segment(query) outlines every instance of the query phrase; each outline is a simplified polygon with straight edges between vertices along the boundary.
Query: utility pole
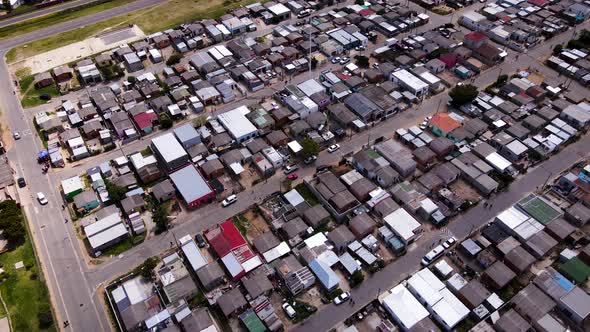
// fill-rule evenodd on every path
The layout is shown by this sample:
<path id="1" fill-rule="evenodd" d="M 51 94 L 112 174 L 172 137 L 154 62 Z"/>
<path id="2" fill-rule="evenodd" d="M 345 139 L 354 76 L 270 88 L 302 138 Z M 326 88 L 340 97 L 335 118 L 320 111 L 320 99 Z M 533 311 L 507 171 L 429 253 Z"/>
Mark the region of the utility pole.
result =
<path id="1" fill-rule="evenodd" d="M 309 66 L 308 64 L 309 70 L 309 79 L 312 79 L 312 60 L 311 51 L 312 47 L 311 32 L 311 27 L 308 27 L 309 41 Z"/>

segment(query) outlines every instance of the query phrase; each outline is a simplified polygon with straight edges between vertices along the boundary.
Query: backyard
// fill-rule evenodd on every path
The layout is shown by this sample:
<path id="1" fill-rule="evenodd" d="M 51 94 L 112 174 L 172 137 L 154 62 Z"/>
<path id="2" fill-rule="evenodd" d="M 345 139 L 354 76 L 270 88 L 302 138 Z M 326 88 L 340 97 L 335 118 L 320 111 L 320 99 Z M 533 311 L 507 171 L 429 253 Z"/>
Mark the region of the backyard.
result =
<path id="1" fill-rule="evenodd" d="M 56 84 L 52 84 L 46 87 L 39 89 L 35 87 L 34 82 L 34 75 L 27 75 L 22 78 L 19 83 L 20 89 L 21 99 L 21 103 L 24 108 L 32 107 L 40 105 L 46 103 L 48 97 L 55 97 L 60 95 L 58 88 Z"/>
<path id="2" fill-rule="evenodd" d="M 28 57 L 76 42 L 107 31 L 111 29 L 131 24 L 136 24 L 147 34 L 176 27 L 183 23 L 205 18 L 217 18 L 234 8 L 253 2 L 255 0 L 240 0 L 236 1 L 226 0 L 214 0 L 210 1 L 196 0 L 170 0 L 161 4 L 146 8 L 127 14 L 115 17 L 56 35 L 45 38 L 13 48 L 6 55 L 6 61 L 10 64 Z"/>
<path id="3" fill-rule="evenodd" d="M 21 243 L 0 254 L 0 266 L 4 271 L 0 278 L 0 294 L 7 308 L 12 326 L 12 331 L 55 331 L 49 298 L 48 290 L 44 282 L 42 281 L 43 275 L 38 266 L 28 233 Z M 0 211 L 1 218 L 4 211 Z M 19 269 L 14 265 L 18 263 Z"/>

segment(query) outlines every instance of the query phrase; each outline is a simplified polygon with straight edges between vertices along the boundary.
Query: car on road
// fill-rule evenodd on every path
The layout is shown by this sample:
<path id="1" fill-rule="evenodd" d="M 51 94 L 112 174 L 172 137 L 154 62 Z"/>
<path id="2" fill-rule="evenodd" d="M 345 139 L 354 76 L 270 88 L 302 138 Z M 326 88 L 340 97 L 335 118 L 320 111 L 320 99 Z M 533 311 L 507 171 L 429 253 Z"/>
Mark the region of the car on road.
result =
<path id="1" fill-rule="evenodd" d="M 317 160 L 317 156 L 313 155 L 311 156 L 310 156 L 304 159 L 304 164 L 308 165 L 312 163 Z"/>
<path id="2" fill-rule="evenodd" d="M 424 256 L 423 257 L 421 261 L 422 266 L 426 267 L 441 256 L 443 255 L 445 249 L 442 245 L 438 245 Z"/>
<path id="3" fill-rule="evenodd" d="M 19 133 L 18 132 L 14 132 L 13 134 L 13 138 L 16 140 L 19 140 L 21 137 Z"/>
<path id="4" fill-rule="evenodd" d="M 339 305 L 349 300 L 350 300 L 350 293 L 348 292 L 343 292 L 343 293 L 336 297 L 333 302 L 335 303 L 333 304 Z"/>
<path id="5" fill-rule="evenodd" d="M 373 63 L 372 67 L 376 69 L 380 68 L 379 67 L 379 63 Z"/>
<path id="6" fill-rule="evenodd" d="M 44 193 L 40 192 L 39 192 L 35 195 L 37 195 L 37 199 L 41 205 L 46 205 L 48 202 L 47 198 L 45 197 Z"/>
<path id="7" fill-rule="evenodd" d="M 340 57 L 335 57 L 333 58 L 332 58 L 331 62 L 334 64 L 339 63 L 341 59 Z"/>
<path id="8" fill-rule="evenodd" d="M 206 242 L 202 234 L 199 233 L 195 235 L 195 240 L 197 243 L 198 247 L 202 248 L 206 247 Z"/>
<path id="9" fill-rule="evenodd" d="M 17 180 L 18 185 L 21 189 L 22 188 L 26 186 L 26 182 L 24 178 L 23 177 L 19 177 Z"/>
<path id="10" fill-rule="evenodd" d="M 222 207 L 226 207 L 236 202 L 237 200 L 237 196 L 234 194 L 227 197 L 227 198 L 222 201 Z"/>
<path id="11" fill-rule="evenodd" d="M 321 165 L 316 167 L 316 174 L 320 174 L 325 172 L 329 170 L 329 166 L 325 165 Z"/>
<path id="12" fill-rule="evenodd" d="M 289 174 L 295 172 L 299 167 L 296 165 L 287 165 L 286 167 L 285 165 L 284 172 L 285 174 Z"/>
<path id="13" fill-rule="evenodd" d="M 288 175 L 287 176 L 286 178 L 290 180 L 296 180 L 298 178 L 298 174 L 297 173 L 293 173 Z"/>
<path id="14" fill-rule="evenodd" d="M 331 153 L 336 152 L 339 148 L 340 150 L 340 145 L 338 144 L 334 144 L 332 145 L 328 148 L 328 152 Z"/>
<path id="15" fill-rule="evenodd" d="M 342 57 L 344 58 L 341 58 L 340 62 L 339 60 L 340 65 L 343 65 L 349 62 L 350 60 L 350 58 L 346 57 Z"/>
<path id="16" fill-rule="evenodd" d="M 282 304 L 282 307 L 284 311 L 290 319 L 292 319 L 296 316 L 296 312 L 292 306 L 287 302 L 286 302 Z"/>
<path id="17" fill-rule="evenodd" d="M 444 248 L 444 249 L 448 249 L 454 245 L 457 241 L 457 239 L 453 236 L 448 239 L 442 244 Z"/>

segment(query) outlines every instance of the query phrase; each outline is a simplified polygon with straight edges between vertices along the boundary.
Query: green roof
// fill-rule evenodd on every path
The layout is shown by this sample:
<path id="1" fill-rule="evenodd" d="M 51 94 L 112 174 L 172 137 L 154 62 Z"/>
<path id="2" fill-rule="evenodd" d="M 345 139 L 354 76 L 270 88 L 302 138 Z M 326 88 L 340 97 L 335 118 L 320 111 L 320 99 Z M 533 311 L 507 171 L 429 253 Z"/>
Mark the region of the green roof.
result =
<path id="1" fill-rule="evenodd" d="M 250 310 L 240 315 L 240 318 L 245 327 L 251 332 L 265 332 L 266 328 L 256 314 L 251 310 Z"/>
<path id="2" fill-rule="evenodd" d="M 518 202 L 518 206 L 537 221 L 544 225 L 555 219 L 561 215 L 560 211 L 557 210 L 547 203 L 547 202 L 535 195 L 531 194 Z"/>
<path id="3" fill-rule="evenodd" d="M 585 283 L 590 275 L 590 267 L 583 262 L 579 258 L 575 257 L 565 262 L 567 263 L 560 264 L 558 270 L 566 276 L 574 281 L 579 284 Z"/>
<path id="4" fill-rule="evenodd" d="M 382 156 L 374 150 L 372 149 L 367 149 L 366 152 L 367 156 L 371 158 L 372 159 L 376 159 Z"/>

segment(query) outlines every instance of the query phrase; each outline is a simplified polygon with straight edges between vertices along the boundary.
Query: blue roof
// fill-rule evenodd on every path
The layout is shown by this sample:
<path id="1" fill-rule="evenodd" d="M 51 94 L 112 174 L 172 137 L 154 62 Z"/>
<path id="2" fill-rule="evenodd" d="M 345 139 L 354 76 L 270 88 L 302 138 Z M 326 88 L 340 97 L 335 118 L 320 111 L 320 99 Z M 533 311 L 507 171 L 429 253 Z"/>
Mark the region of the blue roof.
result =
<path id="1" fill-rule="evenodd" d="M 310 262 L 309 267 L 314 273 L 326 289 L 330 290 L 339 286 L 340 279 L 337 274 L 333 271 L 331 267 L 320 261 L 316 259 Z"/>
<path id="2" fill-rule="evenodd" d="M 187 204 L 189 204 L 211 193 L 212 190 L 206 181 L 193 165 L 189 165 L 169 175 L 173 183 L 184 199 Z"/>
<path id="3" fill-rule="evenodd" d="M 556 272 L 555 272 L 552 276 L 555 283 L 568 292 L 572 290 L 575 286 L 573 283 L 560 273 Z"/>
<path id="4" fill-rule="evenodd" d="M 174 129 L 174 133 L 180 142 L 183 143 L 191 140 L 199 136 L 198 132 L 195 129 L 191 124 L 186 124 L 184 125 Z"/>

